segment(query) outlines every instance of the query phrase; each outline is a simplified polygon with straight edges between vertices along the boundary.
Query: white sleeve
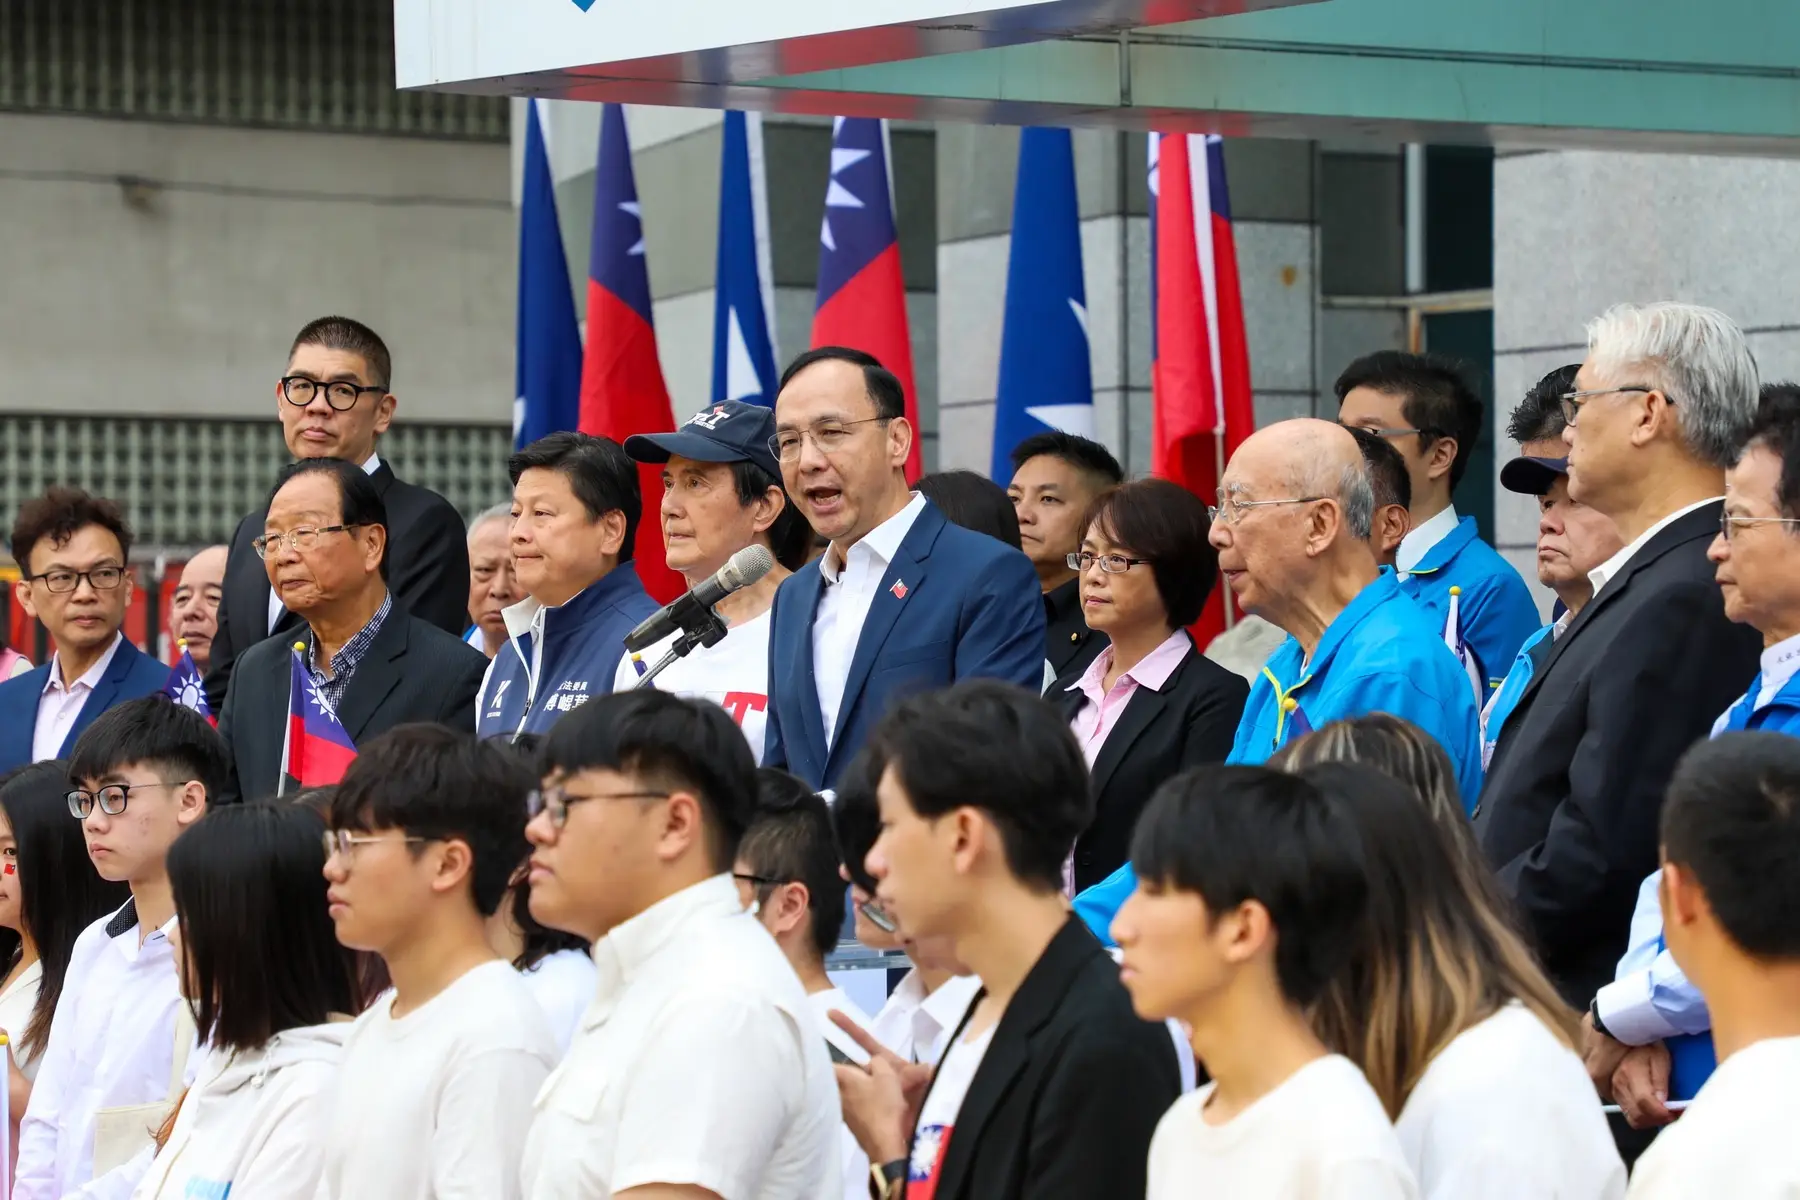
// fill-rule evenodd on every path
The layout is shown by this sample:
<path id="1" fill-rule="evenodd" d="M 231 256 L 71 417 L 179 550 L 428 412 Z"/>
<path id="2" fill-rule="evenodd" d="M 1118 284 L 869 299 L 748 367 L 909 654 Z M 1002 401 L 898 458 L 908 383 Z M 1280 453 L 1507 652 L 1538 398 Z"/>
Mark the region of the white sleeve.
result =
<path id="1" fill-rule="evenodd" d="M 1419 1200 L 1420 1192 L 1405 1166 L 1376 1158 L 1361 1158 L 1333 1163 L 1322 1179 L 1320 1188 L 1315 1194 L 1319 1200 Z M 1523 1194 L 1541 1195 L 1541 1192 L 1527 1193 L 1507 1192 L 1508 1200 L 1516 1200 Z"/>
<path id="2" fill-rule="evenodd" d="M 455 1068 L 446 1082 L 436 1111 L 436 1125 L 430 1146 L 422 1149 L 431 1155 L 432 1190 L 436 1200 L 518 1200 L 521 1195 L 520 1169 L 535 1098 L 549 1072 L 549 1064 L 527 1051 L 509 1048 L 492 1050 L 470 1056 Z"/>
<path id="3" fill-rule="evenodd" d="M 149 1171 L 155 1156 L 155 1148 L 153 1144 L 145 1146 L 130 1160 L 105 1175 L 91 1181 L 75 1192 L 66 1194 L 65 1200 L 129 1200 L 139 1183 Z"/>
<path id="4" fill-rule="evenodd" d="M 91 927 L 77 940 L 54 1014 L 28 1106 L 21 1121 L 12 1200 L 57 1200 L 60 1190 L 56 1160 L 58 1137 L 67 1078 L 72 1068 L 75 1012 L 91 970 L 96 949 L 106 941 L 104 931 Z"/>

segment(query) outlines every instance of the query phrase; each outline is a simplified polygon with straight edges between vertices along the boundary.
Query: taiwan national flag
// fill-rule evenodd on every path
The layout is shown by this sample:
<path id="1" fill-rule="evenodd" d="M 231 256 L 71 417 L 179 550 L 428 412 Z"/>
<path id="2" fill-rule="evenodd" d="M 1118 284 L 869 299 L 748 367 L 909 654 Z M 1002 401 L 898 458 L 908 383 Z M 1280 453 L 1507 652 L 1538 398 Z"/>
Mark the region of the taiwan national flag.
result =
<path id="1" fill-rule="evenodd" d="M 991 478 L 1004 486 L 1012 476 L 1010 453 L 1024 439 L 1053 429 L 1093 439 L 1095 427 L 1072 137 L 1068 129 L 1028 128 L 1021 132 L 1001 346 Z"/>
<path id="2" fill-rule="evenodd" d="M 834 124 L 830 174 L 822 224 L 817 303 L 812 333 L 812 346 L 840 345 L 870 353 L 898 378 L 905 393 L 905 415 L 915 431 L 906 467 L 907 479 L 916 480 L 921 470 L 921 443 L 905 293 L 889 179 L 885 122 L 879 119 L 837 117 Z"/>
<path id="3" fill-rule="evenodd" d="M 1153 388 L 1152 474 L 1185 486 L 1209 504 L 1214 503 L 1226 461 L 1255 427 L 1250 371 L 1221 139 L 1215 135 L 1161 134 L 1149 134 L 1149 187 L 1151 195 L 1152 382 Z M 1231 623 L 1227 587 L 1220 581 L 1191 631 L 1202 650 Z"/>
<path id="4" fill-rule="evenodd" d="M 724 116 L 716 273 L 712 384 L 710 398 L 713 403 L 730 400 L 773 407 L 779 378 L 775 359 L 766 184 L 762 146 L 761 113 L 727 112 Z"/>
<path id="5" fill-rule="evenodd" d="M 580 431 L 622 442 L 631 435 L 671 432 L 675 428 L 670 401 L 658 357 L 642 225 L 623 107 L 612 103 L 604 105 L 598 153 L 588 286 L 586 340 L 580 387 Z M 686 591 L 685 581 L 666 566 L 657 512 L 662 493 L 662 465 L 638 464 L 644 517 L 639 523 L 633 559 L 644 586 L 661 604 Z"/>
<path id="6" fill-rule="evenodd" d="M 514 442 L 516 449 L 549 434 L 576 428 L 582 369 L 581 348 L 564 247 L 560 231 L 544 127 L 544 111 L 535 99 L 527 105 L 520 223 L 519 262 L 516 320 Z"/>
<path id="7" fill-rule="evenodd" d="M 177 704 L 197 712 L 216 727 L 217 721 L 208 704 L 203 687 L 203 677 L 185 642 L 178 643 L 181 650 L 181 656 L 172 667 L 163 689 L 164 693 Z"/>
<path id="8" fill-rule="evenodd" d="M 332 785 L 339 782 L 358 751 L 326 699 L 314 683 L 302 657 L 306 649 L 304 643 L 296 643 L 291 652 L 291 675 L 287 735 L 283 753 L 282 784 L 290 777 L 303 788 Z"/>

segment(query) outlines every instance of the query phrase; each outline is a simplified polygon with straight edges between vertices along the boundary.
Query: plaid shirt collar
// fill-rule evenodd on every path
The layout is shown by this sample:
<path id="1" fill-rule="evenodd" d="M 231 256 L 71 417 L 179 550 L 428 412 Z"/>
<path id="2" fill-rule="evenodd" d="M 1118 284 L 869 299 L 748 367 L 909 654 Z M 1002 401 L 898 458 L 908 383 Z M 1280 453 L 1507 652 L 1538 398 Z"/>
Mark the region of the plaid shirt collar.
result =
<path id="1" fill-rule="evenodd" d="M 384 594 L 383 601 L 375 613 L 360 631 L 345 643 L 330 659 L 330 677 L 326 676 L 317 666 L 318 642 L 309 629 L 309 651 L 307 657 L 307 667 L 315 685 L 329 702 L 335 712 L 340 706 L 343 695 L 357 666 L 366 655 L 393 608 L 391 592 Z"/>

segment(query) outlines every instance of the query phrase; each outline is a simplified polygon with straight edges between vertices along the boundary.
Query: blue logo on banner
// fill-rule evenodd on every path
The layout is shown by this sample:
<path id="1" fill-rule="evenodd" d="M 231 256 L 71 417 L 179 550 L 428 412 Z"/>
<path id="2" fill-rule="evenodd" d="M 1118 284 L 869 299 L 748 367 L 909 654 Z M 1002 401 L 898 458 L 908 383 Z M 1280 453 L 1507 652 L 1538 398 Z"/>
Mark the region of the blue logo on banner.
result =
<path id="1" fill-rule="evenodd" d="M 594 4 L 596 0 L 573 0 L 577 7 L 584 12 L 588 11 Z"/>

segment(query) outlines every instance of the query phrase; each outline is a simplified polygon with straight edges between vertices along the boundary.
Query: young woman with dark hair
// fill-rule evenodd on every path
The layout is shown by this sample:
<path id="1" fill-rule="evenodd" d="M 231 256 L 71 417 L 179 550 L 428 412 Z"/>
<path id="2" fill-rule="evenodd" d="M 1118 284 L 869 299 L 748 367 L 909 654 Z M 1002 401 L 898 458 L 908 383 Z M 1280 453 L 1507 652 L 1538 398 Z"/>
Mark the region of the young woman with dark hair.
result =
<path id="1" fill-rule="evenodd" d="M 353 955 L 338 942 L 326 902 L 324 822 L 310 807 L 256 803 L 212 810 L 174 843 L 168 855 L 168 871 L 178 918 L 177 969 L 204 1051 L 192 1086 L 164 1131 L 156 1158 L 133 1194 L 134 1200 L 159 1200 L 237 1194 L 268 1200 L 311 1200 L 318 1187 L 327 1095 L 352 1018 L 360 1009 Z"/>
<path id="2" fill-rule="evenodd" d="M 4 980 L 0 980 L 0 1026 L 11 1043 L 10 1099 L 15 1123 L 25 1110 L 76 939 L 94 921 L 120 907 L 130 895 L 127 885 L 100 879 L 89 861 L 81 824 L 69 817 L 67 763 L 50 760 L 17 769 L 0 780 L 0 962 L 5 964 Z"/>

